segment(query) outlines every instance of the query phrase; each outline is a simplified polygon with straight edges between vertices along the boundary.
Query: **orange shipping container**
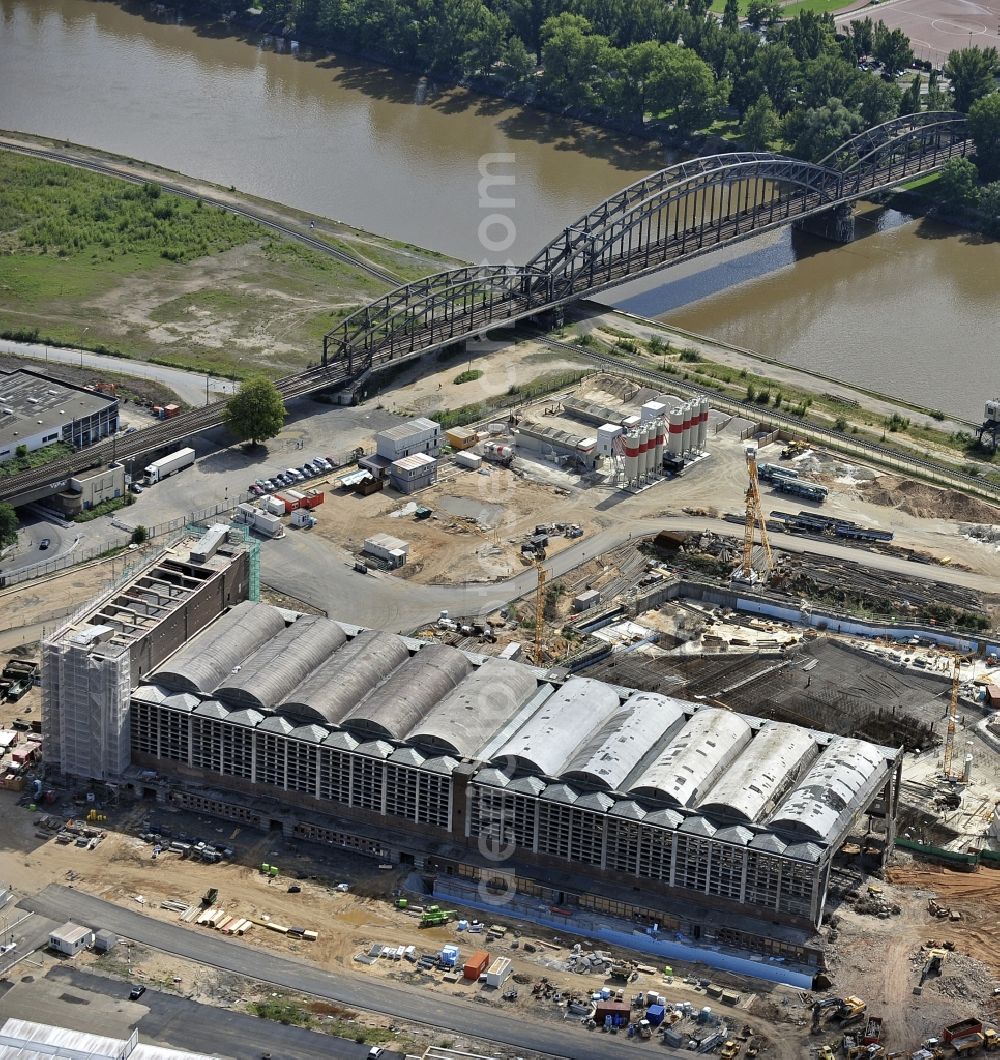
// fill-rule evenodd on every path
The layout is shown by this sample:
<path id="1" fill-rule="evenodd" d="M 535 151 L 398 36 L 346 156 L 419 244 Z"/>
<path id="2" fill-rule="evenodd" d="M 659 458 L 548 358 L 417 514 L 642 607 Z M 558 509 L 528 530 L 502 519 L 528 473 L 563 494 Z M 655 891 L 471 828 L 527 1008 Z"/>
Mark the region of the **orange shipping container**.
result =
<path id="1" fill-rule="evenodd" d="M 469 957 L 464 966 L 464 978 L 477 981 L 480 975 L 484 974 L 490 963 L 490 956 L 488 952 L 484 950 L 480 950 L 475 952 Z"/>

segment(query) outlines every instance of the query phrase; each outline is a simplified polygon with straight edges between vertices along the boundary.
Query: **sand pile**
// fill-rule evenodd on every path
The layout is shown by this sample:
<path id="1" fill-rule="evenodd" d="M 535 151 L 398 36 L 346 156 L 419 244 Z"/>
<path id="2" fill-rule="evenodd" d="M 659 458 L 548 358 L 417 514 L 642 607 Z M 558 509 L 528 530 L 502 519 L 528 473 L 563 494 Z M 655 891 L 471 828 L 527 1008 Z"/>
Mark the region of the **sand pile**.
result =
<path id="1" fill-rule="evenodd" d="M 981 523 L 1000 523 L 1000 509 L 987 503 L 954 490 L 942 489 L 917 481 L 885 475 L 869 486 L 862 488 L 861 498 L 871 503 L 894 508 L 920 518 L 936 518 Z"/>

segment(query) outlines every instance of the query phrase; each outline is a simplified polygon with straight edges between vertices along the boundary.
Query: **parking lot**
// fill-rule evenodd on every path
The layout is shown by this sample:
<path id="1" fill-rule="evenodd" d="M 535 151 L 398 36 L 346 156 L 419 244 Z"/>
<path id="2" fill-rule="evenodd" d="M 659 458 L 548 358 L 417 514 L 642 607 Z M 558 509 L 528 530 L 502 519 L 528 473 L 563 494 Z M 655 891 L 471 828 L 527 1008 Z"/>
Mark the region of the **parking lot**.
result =
<path id="1" fill-rule="evenodd" d="M 916 57 L 933 62 L 935 66 L 942 66 L 951 50 L 974 46 L 983 49 L 1000 45 L 1000 0 L 897 0 L 892 0 L 878 8 L 874 14 L 866 7 L 836 18 L 839 27 L 865 17 L 873 17 L 883 22 L 891 29 L 900 28 L 909 37 Z"/>

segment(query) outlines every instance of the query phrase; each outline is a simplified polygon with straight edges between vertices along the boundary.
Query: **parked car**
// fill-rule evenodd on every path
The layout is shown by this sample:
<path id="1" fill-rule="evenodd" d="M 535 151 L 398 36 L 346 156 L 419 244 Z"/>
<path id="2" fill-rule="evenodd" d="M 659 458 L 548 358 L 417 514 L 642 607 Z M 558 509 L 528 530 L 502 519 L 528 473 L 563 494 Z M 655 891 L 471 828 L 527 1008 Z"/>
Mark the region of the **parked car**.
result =
<path id="1" fill-rule="evenodd" d="M 48 550 L 51 544 L 51 539 L 46 537 L 41 540 L 39 544 L 39 550 L 42 551 Z"/>
<path id="2" fill-rule="evenodd" d="M 261 496 L 265 492 L 263 488 L 255 483 L 249 486 L 248 492 L 255 496 Z"/>
<path id="3" fill-rule="evenodd" d="M 276 479 L 269 479 L 264 482 L 264 488 L 265 492 L 271 492 L 278 487 L 278 483 Z"/>
<path id="4" fill-rule="evenodd" d="M 138 495 L 143 492 L 144 488 L 141 483 L 135 482 L 131 484 L 130 489 L 133 494 Z"/>
<path id="5" fill-rule="evenodd" d="M 134 1001 L 141 997 L 147 988 L 143 985 L 134 985 L 129 992 L 129 999 Z"/>
<path id="6" fill-rule="evenodd" d="M 304 476 L 302 474 L 297 468 L 287 468 L 284 473 L 287 478 L 291 479 L 292 482 L 297 482 L 302 480 Z"/>
<path id="7" fill-rule="evenodd" d="M 317 457 L 313 459 L 313 464 L 320 467 L 323 471 L 329 471 L 333 469 L 332 463 L 327 459 L 323 457 Z"/>
<path id="8" fill-rule="evenodd" d="M 310 464 L 304 464 L 298 469 L 303 478 L 310 478 L 315 476 L 317 472 Z"/>
<path id="9" fill-rule="evenodd" d="M 369 1049 L 368 1055 L 368 1060 L 378 1060 L 385 1055 L 385 1051 L 383 1047 L 374 1046 Z"/>

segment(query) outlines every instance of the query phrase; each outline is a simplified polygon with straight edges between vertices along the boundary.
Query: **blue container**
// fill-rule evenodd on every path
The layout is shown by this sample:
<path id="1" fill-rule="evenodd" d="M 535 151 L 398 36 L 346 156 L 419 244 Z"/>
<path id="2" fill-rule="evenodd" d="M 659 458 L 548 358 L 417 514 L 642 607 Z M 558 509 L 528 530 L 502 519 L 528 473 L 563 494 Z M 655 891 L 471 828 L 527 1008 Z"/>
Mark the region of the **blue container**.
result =
<path id="1" fill-rule="evenodd" d="M 665 1017 L 665 1008 L 661 1005 L 655 1005 L 648 1008 L 646 1014 L 646 1018 L 652 1027 L 659 1026 L 663 1021 Z"/>

